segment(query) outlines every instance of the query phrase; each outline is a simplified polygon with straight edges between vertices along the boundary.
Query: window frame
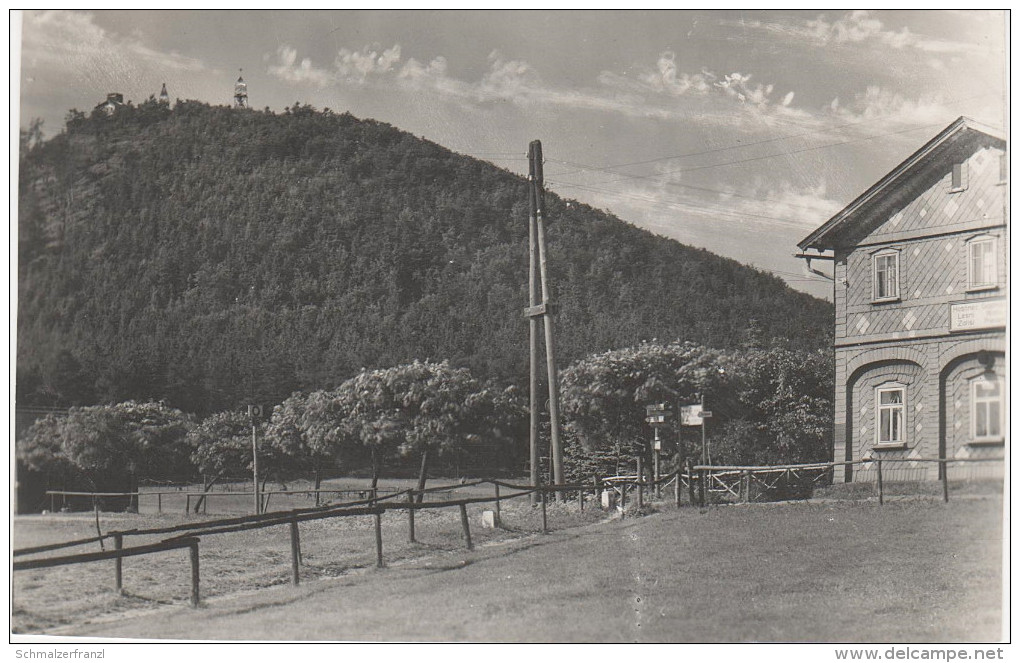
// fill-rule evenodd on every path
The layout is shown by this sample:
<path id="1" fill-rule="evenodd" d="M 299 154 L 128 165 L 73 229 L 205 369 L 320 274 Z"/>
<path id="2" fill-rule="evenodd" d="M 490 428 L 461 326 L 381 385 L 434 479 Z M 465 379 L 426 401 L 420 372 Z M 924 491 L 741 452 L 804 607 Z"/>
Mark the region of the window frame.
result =
<path id="1" fill-rule="evenodd" d="M 874 438 L 874 449 L 902 449 L 907 447 L 907 385 L 901 382 L 894 381 L 885 383 L 875 386 L 874 424 L 875 431 Z M 882 441 L 882 414 L 883 410 L 899 411 L 899 427 L 900 439 Z M 883 405 L 881 398 L 883 393 L 894 392 L 901 392 L 900 403 L 887 405 Z"/>
<path id="2" fill-rule="evenodd" d="M 1001 376 L 983 374 L 970 379 L 968 387 L 969 391 L 970 421 L 969 431 L 970 435 L 969 444 L 979 445 L 984 444 L 998 444 L 1004 442 L 1005 409 L 1004 381 Z M 981 401 L 986 403 L 997 402 L 999 406 L 998 411 L 998 434 L 977 436 L 977 410 L 978 398 L 976 393 L 979 383 L 994 382 L 998 388 L 998 396 L 994 398 L 986 398 Z"/>
<path id="3" fill-rule="evenodd" d="M 967 161 L 952 164 L 950 175 L 950 183 L 948 193 L 952 194 L 965 191 L 968 187 L 968 172 Z M 954 181 L 958 172 L 959 174 L 959 183 L 955 185 Z"/>
<path id="4" fill-rule="evenodd" d="M 996 236 L 988 234 L 981 234 L 969 238 L 966 242 L 967 280 L 967 291 L 971 292 L 997 289 L 999 277 L 998 240 Z M 990 245 L 991 249 L 992 262 L 990 278 L 993 280 L 979 283 L 975 282 L 973 268 L 974 263 L 973 256 L 974 246 Z"/>
<path id="5" fill-rule="evenodd" d="M 871 257 L 872 267 L 872 302 L 876 303 L 900 301 L 901 297 L 900 293 L 901 291 L 900 284 L 902 275 L 900 249 L 887 248 L 873 253 Z M 878 290 L 878 286 L 879 260 L 891 258 L 894 260 L 895 275 L 896 273 L 894 293 L 879 297 Z"/>

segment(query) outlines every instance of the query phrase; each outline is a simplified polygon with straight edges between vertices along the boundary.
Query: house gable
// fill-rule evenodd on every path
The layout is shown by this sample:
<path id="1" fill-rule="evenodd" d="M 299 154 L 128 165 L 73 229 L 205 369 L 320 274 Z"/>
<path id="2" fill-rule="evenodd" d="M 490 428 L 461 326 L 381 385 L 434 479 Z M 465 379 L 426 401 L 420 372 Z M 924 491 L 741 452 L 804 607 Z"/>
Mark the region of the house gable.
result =
<path id="1" fill-rule="evenodd" d="M 1004 224 L 1003 208 L 1006 187 L 1000 185 L 1000 159 L 1005 153 L 998 147 L 982 146 L 969 156 L 954 161 L 948 160 L 941 163 L 942 176 L 901 207 L 890 209 L 871 231 L 858 240 L 856 245 L 871 245 L 879 243 L 903 241 L 919 237 L 990 227 Z M 953 188 L 953 168 L 956 163 L 962 166 L 963 180 L 959 190 Z"/>

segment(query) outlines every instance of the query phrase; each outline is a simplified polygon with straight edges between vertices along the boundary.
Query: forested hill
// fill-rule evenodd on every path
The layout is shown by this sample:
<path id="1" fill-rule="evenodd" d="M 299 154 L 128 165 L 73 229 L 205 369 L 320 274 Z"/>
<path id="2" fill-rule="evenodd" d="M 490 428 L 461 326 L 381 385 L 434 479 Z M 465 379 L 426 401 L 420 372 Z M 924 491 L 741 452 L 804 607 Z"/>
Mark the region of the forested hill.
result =
<path id="1" fill-rule="evenodd" d="M 525 180 L 490 164 L 458 154 L 382 123 L 297 105 L 280 114 L 179 102 L 172 110 L 152 102 L 120 108 L 114 115 L 70 113 L 65 131 L 46 141 L 26 139 L 19 168 L 18 399 L 21 404 L 81 404 L 152 398 L 201 414 L 251 401 L 277 403 L 294 390 L 334 386 L 360 369 L 429 358 L 467 366 L 478 376 L 525 384 L 527 379 L 527 200 Z M 789 347 L 817 348 L 829 343 L 832 305 L 787 288 L 781 280 L 719 256 L 652 235 L 603 212 L 547 194 L 549 262 L 554 299 L 560 304 L 555 328 L 560 366 L 585 355 L 654 338 L 691 340 L 722 349 L 741 344 L 752 334 Z"/>

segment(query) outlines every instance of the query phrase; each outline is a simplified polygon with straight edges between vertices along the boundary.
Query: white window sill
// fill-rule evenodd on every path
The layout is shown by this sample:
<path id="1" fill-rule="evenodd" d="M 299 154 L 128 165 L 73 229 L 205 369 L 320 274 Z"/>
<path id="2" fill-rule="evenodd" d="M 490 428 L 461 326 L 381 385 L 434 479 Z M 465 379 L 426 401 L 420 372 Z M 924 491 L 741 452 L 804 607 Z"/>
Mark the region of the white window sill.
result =
<path id="1" fill-rule="evenodd" d="M 897 296 L 878 299 L 873 299 L 871 303 L 874 304 L 883 304 L 900 302 L 901 300 L 900 296 Z"/>
<path id="2" fill-rule="evenodd" d="M 998 284 L 985 284 L 981 285 L 976 285 L 968 287 L 966 290 L 967 293 L 986 292 L 998 290 Z"/>
<path id="3" fill-rule="evenodd" d="M 880 451 L 885 450 L 900 450 L 908 448 L 906 442 L 888 442 L 886 443 L 879 443 L 874 445 L 871 449 Z"/>
<path id="4" fill-rule="evenodd" d="M 1004 437 L 996 437 L 998 438 L 976 439 L 971 440 L 966 444 L 969 446 L 995 446 L 1004 445 Z"/>
<path id="5" fill-rule="evenodd" d="M 966 191 L 968 187 L 966 186 L 962 186 L 960 187 L 952 188 L 948 189 L 948 193 L 951 194 L 960 193 Z"/>

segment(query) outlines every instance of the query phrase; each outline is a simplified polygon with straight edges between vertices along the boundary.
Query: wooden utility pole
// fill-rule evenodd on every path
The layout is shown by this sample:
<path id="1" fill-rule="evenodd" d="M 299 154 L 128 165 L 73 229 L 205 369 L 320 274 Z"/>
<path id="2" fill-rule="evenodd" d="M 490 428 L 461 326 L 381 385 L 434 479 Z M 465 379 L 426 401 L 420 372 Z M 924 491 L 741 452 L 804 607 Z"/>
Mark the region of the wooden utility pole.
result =
<path id="1" fill-rule="evenodd" d="M 547 256 L 545 236 L 542 150 L 540 141 L 536 140 L 529 144 L 529 197 L 531 206 L 529 238 L 534 238 L 530 245 L 531 258 L 529 280 L 531 306 L 525 311 L 531 322 L 531 423 L 532 485 L 537 486 L 537 413 L 538 409 L 537 382 L 538 361 L 537 338 L 537 318 L 543 316 L 544 320 L 549 406 L 553 483 L 559 485 L 564 484 L 559 421 L 558 384 L 553 336 L 552 306 L 548 281 Z M 538 294 L 535 287 L 535 251 L 537 247 L 541 302 L 536 301 Z M 556 498 L 562 501 L 567 498 L 563 491 L 557 491 Z"/>
<path id="2" fill-rule="evenodd" d="M 528 190 L 529 194 L 529 305 L 530 355 L 530 470 L 531 486 L 538 487 L 540 479 L 539 455 L 539 388 L 538 365 L 539 358 L 538 317 L 530 314 L 537 308 L 539 301 L 537 286 L 537 263 L 536 210 L 535 189 L 532 183 L 534 175 L 534 160 L 529 150 L 530 165 Z M 538 492 L 531 492 L 531 505 L 536 505 L 539 497 Z"/>

